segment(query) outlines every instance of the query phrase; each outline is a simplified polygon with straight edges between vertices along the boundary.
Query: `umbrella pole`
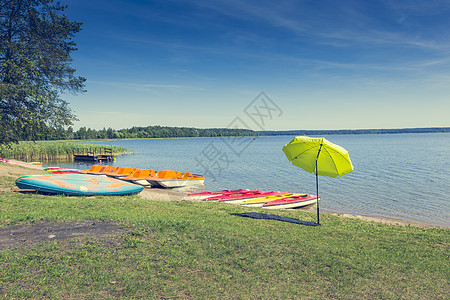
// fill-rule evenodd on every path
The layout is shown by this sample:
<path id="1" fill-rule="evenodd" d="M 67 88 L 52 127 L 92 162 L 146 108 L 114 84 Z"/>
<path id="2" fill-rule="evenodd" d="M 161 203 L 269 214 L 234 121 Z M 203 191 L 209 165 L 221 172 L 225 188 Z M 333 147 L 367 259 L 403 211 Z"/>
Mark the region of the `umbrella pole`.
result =
<path id="1" fill-rule="evenodd" d="M 316 177 L 316 199 L 317 217 L 317 225 L 321 226 L 320 225 L 319 216 L 319 197 L 318 180 L 318 160 L 323 144 L 320 144 L 320 149 L 319 147 L 318 153 L 316 159 L 316 171 L 315 169 Z"/>
<path id="2" fill-rule="evenodd" d="M 316 172 L 316 198 L 317 196 L 316 200 L 317 214 L 317 224 L 320 225 L 319 218 L 319 200 L 318 183 L 318 176 Z M 317 162 L 316 163 L 317 165 Z"/>

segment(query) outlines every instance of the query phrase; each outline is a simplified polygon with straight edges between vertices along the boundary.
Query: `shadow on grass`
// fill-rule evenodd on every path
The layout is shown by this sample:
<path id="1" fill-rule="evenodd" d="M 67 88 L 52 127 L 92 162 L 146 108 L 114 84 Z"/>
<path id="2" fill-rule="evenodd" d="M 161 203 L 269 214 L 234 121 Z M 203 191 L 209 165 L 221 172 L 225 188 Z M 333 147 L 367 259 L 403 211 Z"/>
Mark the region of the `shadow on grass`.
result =
<path id="1" fill-rule="evenodd" d="M 233 213 L 232 215 L 244 217 L 247 217 L 255 219 L 264 219 L 275 220 L 284 222 L 288 222 L 307 226 L 321 226 L 315 222 L 304 221 L 296 219 L 289 218 L 281 216 L 268 214 L 252 212 L 248 213 L 239 213 L 241 214 Z"/>

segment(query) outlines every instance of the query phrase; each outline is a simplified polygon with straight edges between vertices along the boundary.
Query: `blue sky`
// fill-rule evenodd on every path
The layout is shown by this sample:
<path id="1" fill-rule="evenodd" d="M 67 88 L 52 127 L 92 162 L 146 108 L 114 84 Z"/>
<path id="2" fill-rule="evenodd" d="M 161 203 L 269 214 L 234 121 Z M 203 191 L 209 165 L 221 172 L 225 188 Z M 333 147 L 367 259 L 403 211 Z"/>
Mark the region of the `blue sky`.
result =
<path id="1" fill-rule="evenodd" d="M 87 78 L 87 94 L 63 96 L 80 119 L 74 127 L 84 126 L 98 129 L 111 127 L 116 129 L 152 125 L 199 127 L 226 127 L 238 117 L 251 129 L 260 129 L 248 120 L 244 110 L 262 91 L 280 108 L 280 113 L 267 119 L 263 127 L 268 130 L 309 129 L 346 129 L 450 126 L 450 1 L 401 1 L 393 0 L 371 1 L 321 1 L 281 0 L 277 1 L 195 0 L 190 1 L 174 0 L 153 1 L 137 0 L 71 0 L 67 13 L 72 20 L 83 22 L 82 30 L 75 38 L 79 50 L 72 55 L 77 74 Z"/>

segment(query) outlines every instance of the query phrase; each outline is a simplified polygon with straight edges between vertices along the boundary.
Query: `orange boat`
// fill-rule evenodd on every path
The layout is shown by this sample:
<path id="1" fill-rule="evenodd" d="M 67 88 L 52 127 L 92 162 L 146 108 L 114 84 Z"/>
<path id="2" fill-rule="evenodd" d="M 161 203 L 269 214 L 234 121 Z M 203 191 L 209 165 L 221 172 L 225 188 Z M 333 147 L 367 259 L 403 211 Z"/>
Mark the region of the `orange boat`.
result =
<path id="1" fill-rule="evenodd" d="M 120 167 L 117 171 L 117 172 L 107 174 L 108 176 L 113 177 L 119 179 L 126 177 L 138 171 L 139 170 L 138 168 L 124 167 Z"/>
<path id="2" fill-rule="evenodd" d="M 87 174 L 91 172 L 96 172 L 100 171 L 103 167 L 102 165 L 92 165 L 90 169 L 79 171 L 80 173 Z"/>
<path id="3" fill-rule="evenodd" d="M 109 166 L 105 166 L 95 165 L 90 168 L 92 169 L 81 171 L 81 173 L 85 173 L 95 175 L 106 175 L 106 173 L 111 172 L 117 169 L 118 167 Z M 98 168 L 99 166 L 100 168 L 100 169 Z"/>
<path id="4" fill-rule="evenodd" d="M 154 170 L 146 169 L 140 169 L 135 172 L 125 177 L 121 177 L 120 179 L 122 180 L 131 181 L 137 184 L 139 184 L 145 186 L 150 186 L 151 184 L 145 179 L 147 178 L 156 176 L 156 174 Z"/>
<path id="5" fill-rule="evenodd" d="M 167 170 L 163 170 L 157 172 L 156 176 L 147 178 L 145 179 L 154 187 L 173 188 L 194 185 L 204 185 L 204 176 L 202 175 L 193 174 L 190 172 L 186 172 L 182 175 L 180 171 Z"/>

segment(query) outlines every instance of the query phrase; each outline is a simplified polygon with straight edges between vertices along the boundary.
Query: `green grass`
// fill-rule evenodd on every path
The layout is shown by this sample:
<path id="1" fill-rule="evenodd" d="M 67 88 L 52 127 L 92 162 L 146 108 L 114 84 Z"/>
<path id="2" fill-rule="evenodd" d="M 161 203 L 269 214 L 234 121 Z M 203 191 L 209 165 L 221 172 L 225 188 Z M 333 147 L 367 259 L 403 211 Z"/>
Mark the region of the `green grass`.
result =
<path id="1" fill-rule="evenodd" d="M 86 149 L 92 149 L 96 148 L 98 152 L 100 149 L 111 149 L 111 146 L 88 144 L 77 144 L 61 141 L 38 141 L 36 142 L 20 142 L 16 144 L 7 145 L 0 145 L 0 157 L 5 158 L 17 159 L 27 161 L 57 160 L 61 159 L 65 160 L 69 160 L 73 159 L 73 151 L 79 149 L 80 153 Z M 118 155 L 125 154 L 127 150 L 121 147 L 112 146 L 113 154 Z"/>
<path id="2" fill-rule="evenodd" d="M 156 201 L 142 200 L 137 196 L 84 198 L 5 193 L 0 195 L 0 228 L 41 219 L 52 221 L 112 220 L 129 228 L 128 232 L 110 240 L 82 237 L 65 241 L 41 243 L 30 247 L 0 251 L 0 296 L 7 298 L 144 298 L 174 298 L 303 299 L 333 298 L 344 299 L 449 299 L 449 231 L 445 229 L 426 229 L 415 227 L 391 226 L 322 214 L 320 227 L 312 227 L 270 220 L 259 220 L 240 217 L 232 214 L 253 211 L 266 211 L 225 204 L 181 201 Z M 314 213 L 284 210 L 275 214 L 307 221 L 314 221 Z"/>

